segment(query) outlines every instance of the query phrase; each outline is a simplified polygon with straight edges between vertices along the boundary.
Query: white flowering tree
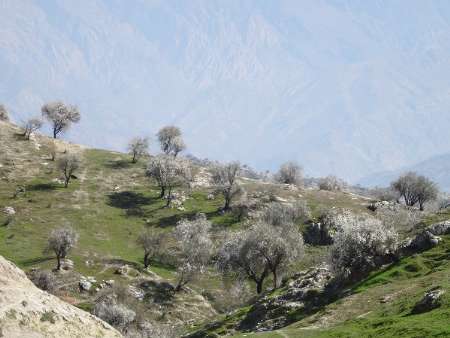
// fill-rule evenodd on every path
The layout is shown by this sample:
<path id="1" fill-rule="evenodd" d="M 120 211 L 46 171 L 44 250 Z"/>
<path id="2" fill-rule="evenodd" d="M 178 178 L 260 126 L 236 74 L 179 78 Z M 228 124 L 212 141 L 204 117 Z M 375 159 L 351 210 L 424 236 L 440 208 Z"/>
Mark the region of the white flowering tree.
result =
<path id="1" fill-rule="evenodd" d="M 205 272 L 206 267 L 210 260 L 213 250 L 213 243 L 210 236 L 211 222 L 207 220 L 205 214 L 198 214 L 195 219 L 191 221 L 187 220 L 183 220 L 178 223 L 175 229 L 174 234 L 177 240 L 180 251 L 179 265 L 177 270 L 178 274 L 178 281 L 175 290 L 180 291 L 183 287 L 194 279 L 199 275 Z"/>

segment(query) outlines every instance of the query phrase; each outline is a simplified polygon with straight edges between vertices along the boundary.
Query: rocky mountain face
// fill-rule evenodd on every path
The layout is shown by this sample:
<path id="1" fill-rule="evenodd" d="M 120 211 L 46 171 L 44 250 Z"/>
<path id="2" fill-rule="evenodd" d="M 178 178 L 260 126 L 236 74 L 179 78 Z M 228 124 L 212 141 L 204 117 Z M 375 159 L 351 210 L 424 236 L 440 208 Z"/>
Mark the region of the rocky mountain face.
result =
<path id="1" fill-rule="evenodd" d="M 62 301 L 56 297 L 38 289 L 34 285 L 20 269 L 0 256 L 0 337 L 18 338 L 27 337 L 31 338 L 58 337 L 122 337 L 122 335 L 109 325 L 96 317 L 69 304 Z"/>
<path id="2" fill-rule="evenodd" d="M 130 137 L 141 134 L 152 134 L 163 124 L 174 123 L 183 128 L 191 152 L 199 156 L 224 160 L 237 159 L 261 169 L 273 169 L 286 159 L 295 159 L 302 163 L 308 173 L 316 176 L 333 173 L 353 182 L 374 172 L 397 169 L 450 150 L 447 132 L 450 122 L 449 106 L 450 48 L 450 4 L 446 1 L 415 1 L 401 2 L 327 0 L 319 1 L 209 1 L 197 0 L 188 2 L 149 0 L 129 2 L 114 0 L 77 1 L 43 0 L 38 2 L 2 0 L 0 4 L 0 100 L 10 108 L 16 121 L 36 113 L 46 100 L 61 99 L 78 104 L 83 114 L 82 123 L 71 131 L 70 137 L 80 142 L 100 147 L 122 149 Z"/>

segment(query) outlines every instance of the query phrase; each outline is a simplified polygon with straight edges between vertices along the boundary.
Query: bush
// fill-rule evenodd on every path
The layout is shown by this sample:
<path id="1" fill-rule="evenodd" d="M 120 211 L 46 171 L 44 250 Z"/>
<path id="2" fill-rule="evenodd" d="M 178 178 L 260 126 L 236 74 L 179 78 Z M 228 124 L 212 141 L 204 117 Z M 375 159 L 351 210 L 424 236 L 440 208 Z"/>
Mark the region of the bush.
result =
<path id="1" fill-rule="evenodd" d="M 39 270 L 33 272 L 30 277 L 30 280 L 40 289 L 51 293 L 51 292 L 55 291 L 56 287 L 56 280 L 52 272 L 45 270 Z"/>
<path id="2" fill-rule="evenodd" d="M 310 211 L 305 201 L 297 201 L 291 205 L 287 204 L 283 204 L 278 202 L 272 202 L 267 205 L 263 210 L 260 215 L 261 220 L 265 223 L 272 225 L 277 226 L 289 223 L 303 223 L 307 221 L 310 217 Z"/>
<path id="3" fill-rule="evenodd" d="M 320 190 L 333 191 L 340 191 L 344 189 L 345 183 L 341 180 L 334 176 L 331 175 L 326 177 L 319 180 L 319 188 Z"/>
<path id="4" fill-rule="evenodd" d="M 101 301 L 95 305 L 93 312 L 94 315 L 100 318 L 114 327 L 120 330 L 122 330 L 129 324 L 135 320 L 136 313 L 123 305 L 115 303 L 111 301 Z"/>
<path id="5" fill-rule="evenodd" d="M 354 217 L 351 222 L 345 225 L 336 235 L 334 239 L 334 243 L 330 251 L 330 264 L 333 271 L 340 281 L 345 281 L 358 279 L 364 276 L 373 269 L 391 260 L 397 247 L 398 237 L 397 233 L 377 219 L 360 217 Z"/>
<path id="6" fill-rule="evenodd" d="M 292 162 L 287 162 L 281 165 L 280 169 L 276 175 L 276 179 L 279 183 L 297 185 L 301 185 L 302 183 L 302 176 L 303 178 L 302 171 L 303 171 L 301 166 L 295 162 L 290 161 Z"/>

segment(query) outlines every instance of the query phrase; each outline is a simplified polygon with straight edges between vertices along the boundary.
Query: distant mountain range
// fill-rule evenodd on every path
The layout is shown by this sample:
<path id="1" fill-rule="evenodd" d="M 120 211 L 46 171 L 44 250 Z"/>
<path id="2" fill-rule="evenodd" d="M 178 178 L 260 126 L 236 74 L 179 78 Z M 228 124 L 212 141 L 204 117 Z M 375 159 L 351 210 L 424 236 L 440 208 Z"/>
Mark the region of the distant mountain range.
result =
<path id="1" fill-rule="evenodd" d="M 436 156 L 412 166 L 402 168 L 397 170 L 378 173 L 373 174 L 360 180 L 359 183 L 364 186 L 373 187 L 377 186 L 382 187 L 387 186 L 401 174 L 408 171 L 413 171 L 431 178 L 438 184 L 441 190 L 450 193 L 450 153 Z"/>
<path id="2" fill-rule="evenodd" d="M 0 101 L 9 107 L 16 121 L 38 113 L 41 105 L 47 100 L 62 99 L 80 106 L 83 121 L 65 137 L 92 146 L 123 149 L 130 138 L 137 135 L 153 135 L 161 125 L 172 123 L 182 127 L 190 151 L 196 156 L 222 160 L 237 159 L 260 170 L 277 168 L 281 162 L 291 159 L 298 160 L 309 175 L 318 176 L 333 173 L 353 183 L 373 173 L 404 168 L 435 155 L 450 152 L 450 2 L 445 0 L 421 1 L 270 0 L 222 1 L 194 0 L 187 1 L 165 0 L 48 0 L 32 1 L 0 0 Z"/>

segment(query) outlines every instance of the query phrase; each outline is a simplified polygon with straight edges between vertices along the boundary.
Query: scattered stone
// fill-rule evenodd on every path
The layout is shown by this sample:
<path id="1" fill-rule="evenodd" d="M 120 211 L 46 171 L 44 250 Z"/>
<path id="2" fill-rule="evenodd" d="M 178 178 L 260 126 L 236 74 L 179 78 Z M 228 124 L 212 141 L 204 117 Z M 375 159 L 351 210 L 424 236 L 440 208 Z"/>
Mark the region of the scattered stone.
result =
<path id="1" fill-rule="evenodd" d="M 82 278 L 79 282 L 79 285 L 80 291 L 89 291 L 91 289 L 92 285 L 92 283 L 87 280 Z"/>
<path id="2" fill-rule="evenodd" d="M 129 270 L 129 266 L 126 264 L 127 265 L 120 266 L 120 267 L 116 269 L 115 274 L 121 275 L 123 276 L 128 274 Z"/>
<path id="3" fill-rule="evenodd" d="M 427 292 L 424 296 L 414 307 L 411 312 L 413 314 L 418 314 L 426 312 L 428 312 L 441 306 L 441 298 L 444 293 L 445 293 L 443 290 L 437 289 L 439 290 L 434 290 Z"/>
<path id="4" fill-rule="evenodd" d="M 87 280 L 93 284 L 97 282 L 95 278 L 96 277 L 90 276 L 89 277 L 88 275 Z"/>
<path id="5" fill-rule="evenodd" d="M 133 297 L 140 301 L 141 301 L 144 299 L 145 293 L 143 290 L 134 286 L 130 285 L 128 289 L 129 294 Z"/>
<path id="6" fill-rule="evenodd" d="M 61 263 L 61 265 L 62 269 L 67 271 L 69 270 L 73 270 L 74 266 L 74 262 L 72 260 L 65 258 L 67 259 L 64 259 Z"/>
<path id="7" fill-rule="evenodd" d="M 114 285 L 115 281 L 116 280 L 109 280 L 105 281 L 105 284 L 110 287 L 112 287 Z"/>
<path id="8" fill-rule="evenodd" d="M 215 199 L 215 195 L 211 193 L 207 195 L 207 200 L 214 200 Z"/>
<path id="9" fill-rule="evenodd" d="M 441 240 L 441 238 L 432 234 L 429 230 L 425 230 L 412 239 L 408 239 L 399 246 L 398 252 L 400 256 L 402 256 L 411 254 L 425 251 L 430 249 L 436 246 Z"/>
<path id="10" fill-rule="evenodd" d="M 443 222 L 437 223 L 429 226 L 427 229 L 432 234 L 437 236 L 446 235 L 450 234 L 450 221 L 445 221 Z"/>
<path id="11" fill-rule="evenodd" d="M 6 216 L 10 217 L 15 215 L 16 213 L 15 209 L 13 207 L 7 206 L 3 208 L 3 212 Z"/>

